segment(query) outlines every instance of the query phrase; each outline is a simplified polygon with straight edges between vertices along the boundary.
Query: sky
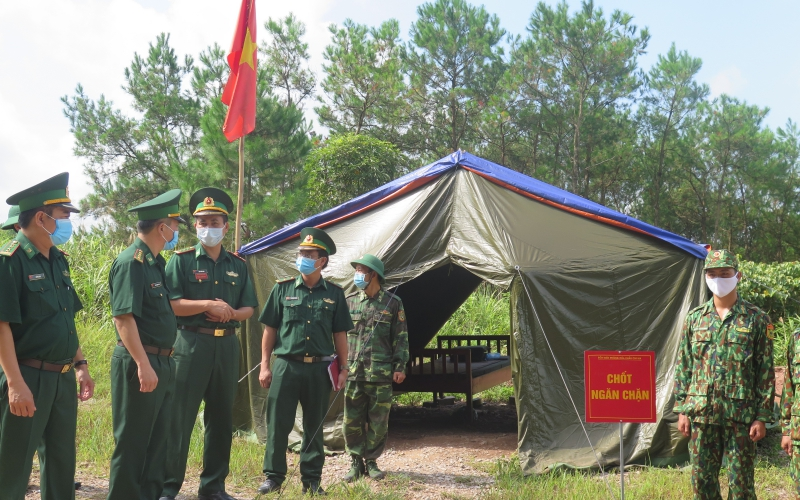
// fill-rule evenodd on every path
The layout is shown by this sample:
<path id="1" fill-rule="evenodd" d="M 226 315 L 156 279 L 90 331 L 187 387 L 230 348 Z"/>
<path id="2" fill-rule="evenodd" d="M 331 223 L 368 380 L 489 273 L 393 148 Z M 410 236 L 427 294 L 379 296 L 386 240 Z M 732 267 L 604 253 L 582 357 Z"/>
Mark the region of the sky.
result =
<path id="1" fill-rule="evenodd" d="M 196 56 L 215 41 L 228 51 L 241 0 L 42 0 L 0 2 L 0 58 L 5 64 L 0 76 L 0 201 L 21 190 L 60 172 L 70 171 L 70 193 L 74 202 L 91 192 L 81 159 L 73 155 L 74 142 L 59 98 L 72 95 L 79 82 L 94 101 L 103 94 L 125 113 L 132 114 L 130 100 L 121 88 L 125 71 L 135 53 L 144 54 L 160 32 L 170 33 L 170 43 L 180 58 L 187 54 Z M 640 56 L 639 67 L 647 71 L 672 44 L 704 62 L 697 79 L 709 85 L 713 97 L 725 93 L 770 110 L 765 123 L 773 129 L 784 125 L 788 119 L 800 120 L 800 32 L 795 25 L 800 16 L 800 2 L 793 0 L 765 0 L 758 2 L 735 0 L 598 0 L 594 3 L 607 13 L 619 9 L 634 16 L 634 25 L 648 28 L 651 36 L 646 54 Z M 347 18 L 373 27 L 392 17 L 400 22 L 402 38 L 406 41 L 420 1 L 379 2 L 375 0 L 306 0 L 291 2 L 256 0 L 260 42 L 264 34 L 263 23 L 269 18 L 284 17 L 291 12 L 306 24 L 312 70 L 320 74 L 324 47 L 330 42 L 329 24 L 341 24 Z M 497 15 L 507 32 L 524 35 L 536 2 L 512 0 L 471 1 Z M 570 0 L 569 5 L 574 11 L 580 2 Z M 6 211 L 0 203 L 0 221 Z"/>

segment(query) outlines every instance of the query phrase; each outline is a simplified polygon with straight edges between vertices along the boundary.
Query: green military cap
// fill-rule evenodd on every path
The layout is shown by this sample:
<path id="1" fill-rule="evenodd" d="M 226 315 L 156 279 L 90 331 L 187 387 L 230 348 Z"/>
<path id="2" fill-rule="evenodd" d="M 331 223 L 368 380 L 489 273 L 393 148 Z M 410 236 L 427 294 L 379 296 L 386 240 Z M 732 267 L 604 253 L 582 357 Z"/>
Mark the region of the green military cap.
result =
<path id="1" fill-rule="evenodd" d="M 325 231 L 312 227 L 306 227 L 300 231 L 301 242 L 298 248 L 299 250 L 310 249 L 321 249 L 326 251 L 330 256 L 336 253 L 336 247 L 333 241 Z"/>
<path id="2" fill-rule="evenodd" d="M 14 228 L 14 225 L 18 223 L 18 218 L 20 210 L 18 205 L 14 205 L 10 207 L 7 220 L 5 221 L 0 229 L 5 230 L 10 230 Z"/>
<path id="3" fill-rule="evenodd" d="M 722 249 L 720 250 L 715 250 L 709 251 L 705 261 L 704 269 L 721 268 L 732 268 L 738 270 L 738 260 L 735 254 L 727 250 Z"/>
<path id="4" fill-rule="evenodd" d="M 228 215 L 233 209 L 232 199 L 225 192 L 220 189 L 211 187 L 206 187 L 197 191 L 191 196 L 189 204 L 193 216 L 202 215 Z"/>
<path id="5" fill-rule="evenodd" d="M 137 206 L 128 209 L 128 212 L 136 212 L 138 216 L 138 220 L 150 220 L 166 218 L 173 218 L 182 223 L 186 221 L 180 217 L 179 203 L 182 191 L 179 189 L 173 189 Z"/>
<path id="6" fill-rule="evenodd" d="M 60 206 L 72 212 L 78 213 L 80 211 L 71 204 L 68 187 L 69 173 L 64 172 L 31 187 L 17 193 L 9 197 L 6 201 L 9 205 L 18 205 L 21 213 L 30 210 L 46 206 Z"/>
<path id="7" fill-rule="evenodd" d="M 351 266 L 355 268 L 357 264 L 363 265 L 371 269 L 377 273 L 380 279 L 381 284 L 385 280 L 384 275 L 384 265 L 381 260 L 377 257 L 373 255 L 369 254 L 365 254 L 359 259 L 357 259 L 351 262 Z"/>

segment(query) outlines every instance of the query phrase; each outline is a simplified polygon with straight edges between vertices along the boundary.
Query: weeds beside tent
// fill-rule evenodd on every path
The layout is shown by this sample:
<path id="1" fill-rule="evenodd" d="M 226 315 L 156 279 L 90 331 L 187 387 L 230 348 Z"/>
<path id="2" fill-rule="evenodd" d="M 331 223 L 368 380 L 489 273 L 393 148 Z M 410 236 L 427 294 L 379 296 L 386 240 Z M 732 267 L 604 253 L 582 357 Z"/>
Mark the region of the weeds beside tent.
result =
<path id="1" fill-rule="evenodd" d="M 339 206 L 282 229 L 243 247 L 262 305 L 277 279 L 297 274 L 293 266 L 300 229 L 307 226 L 323 227 L 339 247 L 323 276 L 352 291 L 352 269 L 348 262 L 368 252 L 382 257 L 387 271 L 386 284 L 404 300 L 411 348 L 422 348 L 482 281 L 510 290 L 512 372 L 519 424 L 519 455 L 524 472 L 539 472 L 557 465 L 597 467 L 597 461 L 581 425 L 584 414 L 582 353 L 586 350 L 655 350 L 657 357 L 657 424 L 631 424 L 624 427 L 626 462 L 665 464 L 685 461 L 686 442 L 677 431 L 677 418 L 671 411 L 672 382 L 682 319 L 703 298 L 702 263 L 706 249 L 683 238 L 475 156 L 460 151 Z M 241 387 L 237 408 L 237 423 L 264 436 L 266 392 L 258 384 L 256 370 Z M 619 463 L 619 441 L 617 424 L 584 424 L 602 466 Z M 242 332 L 243 373 L 259 363 L 262 328 L 254 315 Z M 333 419 L 326 426 L 326 438 L 335 436 Z"/>

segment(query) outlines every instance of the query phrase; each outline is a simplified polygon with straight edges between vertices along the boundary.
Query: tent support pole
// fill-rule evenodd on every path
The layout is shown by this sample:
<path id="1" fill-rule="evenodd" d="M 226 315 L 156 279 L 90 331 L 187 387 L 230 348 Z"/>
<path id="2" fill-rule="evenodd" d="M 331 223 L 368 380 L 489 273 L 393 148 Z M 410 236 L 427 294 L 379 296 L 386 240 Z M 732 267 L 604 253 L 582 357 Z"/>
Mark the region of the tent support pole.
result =
<path id="1" fill-rule="evenodd" d="M 621 500 L 624 500 L 625 496 L 624 491 L 624 457 L 623 434 L 623 423 L 621 420 L 619 423 L 619 430 L 620 452 L 620 482 Z"/>

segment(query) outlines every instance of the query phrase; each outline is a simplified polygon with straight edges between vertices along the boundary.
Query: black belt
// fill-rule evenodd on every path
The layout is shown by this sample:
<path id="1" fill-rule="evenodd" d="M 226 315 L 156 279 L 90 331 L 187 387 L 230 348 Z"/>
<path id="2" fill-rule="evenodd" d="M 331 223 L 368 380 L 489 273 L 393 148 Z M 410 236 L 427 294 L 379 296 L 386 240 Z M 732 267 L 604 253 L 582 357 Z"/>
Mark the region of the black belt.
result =
<path id="1" fill-rule="evenodd" d="M 305 363 L 328 362 L 333 361 L 333 356 L 313 356 L 291 355 L 278 355 L 277 357 Z"/>
<path id="2" fill-rule="evenodd" d="M 230 336 L 236 334 L 235 328 L 225 329 L 212 329 L 200 327 L 189 326 L 183 325 L 179 325 L 177 329 L 184 330 L 199 333 L 211 335 L 218 337 Z"/>
<path id="3" fill-rule="evenodd" d="M 153 346 L 146 345 L 142 345 L 144 351 L 149 354 L 153 354 L 159 356 L 172 356 L 174 349 L 172 348 L 160 348 Z M 122 341 L 118 341 L 117 345 L 123 347 L 127 348 Z"/>
<path id="4" fill-rule="evenodd" d="M 73 363 L 63 364 L 55 364 L 35 359 L 19 359 L 17 364 L 28 366 L 37 369 L 47 371 L 55 372 L 59 372 L 63 374 L 68 372 L 73 368 Z"/>

